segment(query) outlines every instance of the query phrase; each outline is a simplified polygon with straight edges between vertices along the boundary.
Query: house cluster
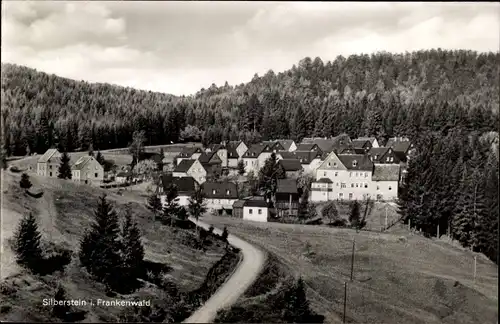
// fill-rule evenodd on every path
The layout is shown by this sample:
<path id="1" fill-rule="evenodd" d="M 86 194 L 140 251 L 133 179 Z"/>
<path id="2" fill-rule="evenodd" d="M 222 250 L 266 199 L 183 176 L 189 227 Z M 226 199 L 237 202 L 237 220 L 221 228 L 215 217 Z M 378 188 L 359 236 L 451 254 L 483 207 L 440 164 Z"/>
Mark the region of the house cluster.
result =
<path id="1" fill-rule="evenodd" d="M 369 199 L 390 201 L 397 198 L 399 184 L 404 181 L 408 161 L 413 151 L 413 144 L 406 138 L 390 138 L 384 147 L 380 147 L 375 137 L 363 137 L 352 140 L 346 135 L 329 138 L 305 138 L 299 143 L 286 139 L 269 141 L 248 145 L 241 141 L 209 145 L 209 147 L 186 147 L 173 160 L 172 172 L 162 176 L 162 184 L 159 188 L 161 200 L 165 201 L 165 192 L 170 184 L 176 184 L 178 188 L 180 205 L 187 206 L 189 198 L 197 186 L 201 186 L 207 200 L 207 208 L 247 219 L 265 221 L 269 215 L 269 202 L 260 197 L 248 197 L 244 199 L 238 199 L 237 185 L 231 182 L 207 181 L 211 174 L 235 174 L 238 170 L 238 163 L 242 161 L 246 175 L 250 172 L 257 173 L 264 165 L 266 160 L 274 153 L 280 165 L 286 174 L 286 178 L 278 181 L 276 193 L 272 199 L 276 214 L 280 216 L 296 215 L 298 211 L 299 197 L 296 180 L 302 173 L 309 173 L 313 178 L 309 200 L 315 202 L 334 200 L 360 200 Z"/>
<path id="2" fill-rule="evenodd" d="M 77 159 L 74 163 L 70 162 L 72 173 L 72 181 L 85 183 L 91 185 L 98 185 L 102 184 L 104 177 L 104 168 L 93 156 L 85 155 Z M 41 176 L 57 178 L 62 154 L 56 149 L 49 149 L 37 160 L 37 174 Z"/>

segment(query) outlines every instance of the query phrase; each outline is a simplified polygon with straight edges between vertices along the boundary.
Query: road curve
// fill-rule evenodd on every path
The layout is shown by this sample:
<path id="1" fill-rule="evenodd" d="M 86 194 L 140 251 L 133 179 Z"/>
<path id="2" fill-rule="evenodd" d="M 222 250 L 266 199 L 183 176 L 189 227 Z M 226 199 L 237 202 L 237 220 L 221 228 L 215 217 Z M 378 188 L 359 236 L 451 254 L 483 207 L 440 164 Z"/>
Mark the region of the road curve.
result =
<path id="1" fill-rule="evenodd" d="M 258 277 L 263 267 L 265 260 L 265 254 L 260 250 L 243 240 L 233 235 L 229 234 L 228 239 L 229 243 L 233 246 L 240 249 L 243 255 L 243 260 L 239 263 L 237 268 L 231 276 L 208 300 L 187 319 L 183 323 L 212 323 L 216 316 L 218 310 L 228 307 L 235 303 L 240 296 L 245 292 Z M 210 225 L 198 220 L 197 224 L 202 227 L 208 229 Z M 223 232 L 219 229 L 215 228 L 213 232 L 219 234 Z M 192 219 L 191 220 L 196 223 L 196 220 Z"/>

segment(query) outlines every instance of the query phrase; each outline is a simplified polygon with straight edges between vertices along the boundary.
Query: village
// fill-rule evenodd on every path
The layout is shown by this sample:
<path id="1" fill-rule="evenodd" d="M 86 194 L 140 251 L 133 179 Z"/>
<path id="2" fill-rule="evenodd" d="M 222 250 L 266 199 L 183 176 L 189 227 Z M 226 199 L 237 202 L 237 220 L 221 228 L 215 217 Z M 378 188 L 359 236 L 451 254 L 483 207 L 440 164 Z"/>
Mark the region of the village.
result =
<path id="1" fill-rule="evenodd" d="M 71 162 L 71 181 L 104 188 L 125 187 L 149 180 L 154 186 L 154 190 L 165 206 L 168 187 L 176 185 L 179 206 L 188 207 L 189 199 L 199 187 L 203 193 L 207 210 L 215 214 L 224 215 L 260 222 L 267 222 L 272 218 L 297 217 L 301 198 L 313 203 L 322 203 L 332 201 L 372 201 L 393 203 L 398 199 L 399 189 L 405 181 L 408 162 L 414 152 L 413 146 L 409 139 L 404 137 L 391 138 L 381 147 L 375 137 L 362 137 L 351 140 L 346 134 L 329 138 L 305 138 L 298 143 L 289 139 L 280 139 L 252 144 L 247 144 L 242 141 L 232 141 L 204 146 L 200 143 L 189 143 L 167 147 L 148 149 L 141 162 L 148 164 L 150 168 L 139 168 L 128 165 L 105 169 L 103 156 L 84 155 Z M 271 157 L 275 160 L 276 166 L 284 175 L 275 180 L 274 188 L 270 194 L 248 189 L 258 177 L 260 171 Z M 57 177 L 62 153 L 56 149 L 50 149 L 37 160 L 36 174 L 46 177 Z M 306 194 L 299 183 L 301 179 L 306 179 Z"/>

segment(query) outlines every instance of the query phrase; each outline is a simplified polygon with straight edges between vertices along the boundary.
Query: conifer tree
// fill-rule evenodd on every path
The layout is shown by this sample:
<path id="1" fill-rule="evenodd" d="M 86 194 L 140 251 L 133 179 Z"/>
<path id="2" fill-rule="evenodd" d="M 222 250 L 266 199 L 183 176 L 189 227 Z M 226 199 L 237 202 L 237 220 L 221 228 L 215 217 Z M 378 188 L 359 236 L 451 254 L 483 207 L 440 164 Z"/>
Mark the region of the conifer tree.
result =
<path id="1" fill-rule="evenodd" d="M 113 280 L 116 279 L 116 272 L 120 267 L 121 263 L 120 258 L 119 224 L 117 215 L 113 208 L 106 199 L 106 195 L 99 197 L 97 209 L 94 214 L 95 219 L 93 223 L 82 239 L 80 249 L 80 260 L 83 266 L 92 274 L 96 276 L 98 280 L 102 281 L 112 286 L 118 283 Z"/>
<path id="2" fill-rule="evenodd" d="M 201 185 L 200 187 L 195 190 L 195 191 L 189 199 L 188 204 L 189 202 L 188 208 L 189 212 L 196 220 L 198 223 L 199 218 L 202 214 L 206 212 L 207 208 L 206 207 L 206 202 L 204 196 L 203 189 L 202 191 Z"/>
<path id="3" fill-rule="evenodd" d="M 360 206 L 358 201 L 356 200 L 351 203 L 349 217 L 349 223 L 350 221 L 352 227 L 357 228 L 359 227 L 360 219 Z"/>
<path id="4" fill-rule="evenodd" d="M 284 300 L 283 318 L 287 323 L 306 323 L 310 322 L 311 310 L 310 311 L 309 301 L 307 300 L 305 286 L 303 279 L 300 277 L 294 284 L 285 291 Z"/>
<path id="5" fill-rule="evenodd" d="M 132 280 L 141 276 L 143 270 L 144 248 L 141 241 L 141 234 L 136 222 L 132 218 L 131 212 L 127 209 L 125 213 L 125 216 L 121 231 L 121 241 L 122 273 L 126 281 Z"/>
<path id="6" fill-rule="evenodd" d="M 43 260 L 42 251 L 40 244 L 41 236 L 35 216 L 31 212 L 22 218 L 14 235 L 14 249 L 17 261 L 20 265 L 24 266 L 31 270 L 36 270 L 38 264 Z"/>
<path id="7" fill-rule="evenodd" d="M 238 174 L 240 175 L 244 175 L 245 173 L 245 169 L 244 162 L 243 160 L 239 160 L 237 166 Z"/>
<path id="8" fill-rule="evenodd" d="M 90 156 L 94 156 L 94 152 L 93 145 L 91 142 L 89 145 L 88 151 L 88 155 Z"/>
<path id="9" fill-rule="evenodd" d="M 95 157 L 98 163 L 102 165 L 103 167 L 105 164 L 105 160 L 103 156 L 100 151 L 98 151 L 96 157 Z"/>
<path id="10" fill-rule="evenodd" d="M 57 304 L 53 306 L 53 310 L 52 311 L 53 315 L 59 318 L 64 320 L 66 318 L 67 314 L 70 310 L 70 306 L 66 304 Z M 59 286 L 54 296 L 54 300 L 57 302 L 63 302 L 67 301 L 66 291 L 65 290 L 63 286 Z"/>
<path id="11" fill-rule="evenodd" d="M 163 215 L 164 221 L 169 221 L 171 227 L 173 224 L 173 219 L 178 215 L 179 207 L 180 207 L 178 201 L 179 201 L 177 188 L 174 184 L 170 184 L 167 189 L 166 195 L 166 199 L 165 203 L 163 207 Z"/>
<path id="12" fill-rule="evenodd" d="M 258 179 L 259 183 L 258 186 L 260 190 L 264 192 L 265 199 L 270 199 L 275 193 L 277 189 L 277 179 L 285 179 L 285 173 L 282 167 L 277 162 L 276 154 L 272 153 L 270 157 L 266 160 L 264 166 L 259 170 L 259 174 Z"/>
<path id="13" fill-rule="evenodd" d="M 153 221 L 155 221 L 158 214 L 162 209 L 162 205 L 160 197 L 155 193 L 152 193 L 148 199 L 148 201 L 147 208 L 151 211 L 153 212 L 154 217 Z"/>
<path id="14" fill-rule="evenodd" d="M 60 159 L 60 165 L 58 169 L 58 178 L 63 179 L 71 179 L 72 177 L 72 173 L 70 163 L 70 158 L 67 152 L 63 152 L 63 153 Z"/>
<path id="15" fill-rule="evenodd" d="M 299 142 L 307 135 L 307 131 L 306 127 L 307 127 L 305 118 L 305 114 L 301 106 L 299 105 L 295 113 L 292 126 L 292 135 L 293 139 L 297 142 Z"/>
<path id="16" fill-rule="evenodd" d="M 25 173 L 24 173 L 21 175 L 20 186 L 23 189 L 28 189 L 32 187 L 32 184 L 30 180 L 28 175 Z"/>

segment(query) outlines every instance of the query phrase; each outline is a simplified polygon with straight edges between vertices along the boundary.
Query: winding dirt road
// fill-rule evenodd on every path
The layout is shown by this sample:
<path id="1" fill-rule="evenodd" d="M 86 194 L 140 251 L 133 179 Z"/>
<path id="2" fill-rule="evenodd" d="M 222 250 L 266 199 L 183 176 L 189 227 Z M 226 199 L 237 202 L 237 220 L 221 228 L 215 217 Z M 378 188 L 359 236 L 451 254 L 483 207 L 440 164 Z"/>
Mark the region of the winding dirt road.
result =
<path id="1" fill-rule="evenodd" d="M 230 234 L 228 238 L 229 243 L 233 246 L 240 249 L 243 255 L 243 260 L 239 263 L 237 268 L 231 276 L 210 298 L 205 304 L 193 313 L 184 323 L 206 323 L 213 322 L 216 316 L 218 310 L 228 307 L 235 303 L 240 296 L 246 291 L 257 278 L 263 267 L 266 258 L 264 253 L 252 245 L 241 239 Z M 210 225 L 198 220 L 197 224 L 202 227 L 208 229 Z M 219 229 L 214 229 L 214 233 L 220 234 L 223 232 Z M 190 220 L 196 223 L 195 218 Z"/>

